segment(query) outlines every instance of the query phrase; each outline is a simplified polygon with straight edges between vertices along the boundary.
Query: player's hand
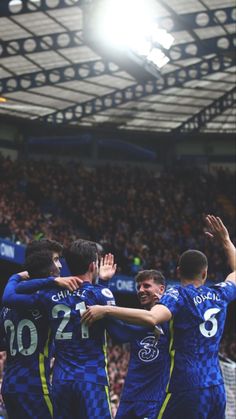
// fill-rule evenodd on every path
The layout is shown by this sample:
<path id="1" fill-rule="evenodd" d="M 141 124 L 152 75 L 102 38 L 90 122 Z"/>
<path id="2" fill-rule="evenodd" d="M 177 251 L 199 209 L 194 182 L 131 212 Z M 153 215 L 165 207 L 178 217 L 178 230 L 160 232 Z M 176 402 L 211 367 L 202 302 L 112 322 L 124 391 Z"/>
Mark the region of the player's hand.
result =
<path id="1" fill-rule="evenodd" d="M 155 325 L 154 330 L 154 335 L 157 341 L 159 340 L 161 335 L 164 335 L 164 332 L 161 326 L 159 325 Z"/>
<path id="2" fill-rule="evenodd" d="M 87 308 L 87 309 L 83 314 L 81 318 L 81 323 L 85 323 L 87 326 L 91 326 L 93 323 L 94 322 L 101 319 L 105 316 L 106 312 L 106 306 L 95 305 Z"/>
<path id="3" fill-rule="evenodd" d="M 70 276 L 66 277 L 56 277 L 55 280 L 56 284 L 61 287 L 64 288 L 68 289 L 70 291 L 74 291 L 78 289 L 83 283 L 83 282 L 79 277 L 75 276 Z"/>
<path id="4" fill-rule="evenodd" d="M 104 256 L 104 258 L 101 258 L 99 272 L 99 278 L 103 280 L 108 280 L 111 278 L 112 278 L 116 271 L 117 266 L 118 265 L 114 264 L 114 255 L 110 253 Z"/>
<path id="5" fill-rule="evenodd" d="M 21 271 L 23 272 L 19 272 L 18 275 L 24 280 L 29 279 L 29 276 L 28 271 Z"/>
<path id="6" fill-rule="evenodd" d="M 208 237 L 217 239 L 218 241 L 223 242 L 230 240 L 229 234 L 227 229 L 220 218 L 212 215 L 207 215 L 206 220 L 206 221 L 209 231 L 206 231 L 205 233 Z"/>

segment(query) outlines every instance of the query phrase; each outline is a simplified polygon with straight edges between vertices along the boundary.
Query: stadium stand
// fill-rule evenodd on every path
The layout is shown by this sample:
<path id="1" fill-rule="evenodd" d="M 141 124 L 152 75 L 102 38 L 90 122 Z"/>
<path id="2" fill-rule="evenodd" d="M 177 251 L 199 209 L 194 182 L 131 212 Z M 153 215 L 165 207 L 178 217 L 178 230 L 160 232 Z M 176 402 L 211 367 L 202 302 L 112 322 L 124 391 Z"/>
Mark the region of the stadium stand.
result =
<path id="1" fill-rule="evenodd" d="M 219 169 L 212 173 L 201 171 L 197 169 L 175 169 L 159 172 L 142 168 L 128 168 L 105 166 L 93 168 L 74 163 L 64 165 L 55 162 L 10 160 L 1 156 L 0 161 L 0 214 L 0 237 L 6 237 L 13 241 L 27 244 L 31 240 L 45 236 L 57 239 L 65 244 L 77 237 L 88 238 L 101 243 L 106 251 L 110 251 L 116 255 L 120 273 L 135 274 L 137 270 L 151 267 L 163 271 L 167 278 L 174 278 L 176 262 L 179 254 L 188 248 L 201 248 L 210 258 L 209 280 L 221 280 L 227 268 L 222 264 L 223 257 L 217 245 L 206 240 L 202 226 L 205 214 L 209 212 L 216 213 L 223 218 L 230 231 L 235 232 L 234 223 L 234 174 L 226 169 Z M 231 237 L 235 241 L 235 234 Z"/>

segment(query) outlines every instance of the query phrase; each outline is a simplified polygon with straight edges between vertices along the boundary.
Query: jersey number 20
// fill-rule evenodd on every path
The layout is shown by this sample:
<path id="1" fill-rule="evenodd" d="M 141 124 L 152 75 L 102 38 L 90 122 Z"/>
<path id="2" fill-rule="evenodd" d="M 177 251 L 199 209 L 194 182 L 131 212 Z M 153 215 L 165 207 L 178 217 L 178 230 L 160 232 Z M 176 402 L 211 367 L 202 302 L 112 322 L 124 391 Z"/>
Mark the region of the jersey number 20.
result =
<path id="1" fill-rule="evenodd" d="M 4 327 L 7 334 L 8 329 L 10 332 L 10 340 L 9 344 L 10 348 L 10 352 L 12 356 L 15 356 L 17 352 L 21 353 L 22 355 L 27 356 L 32 355 L 35 351 L 37 347 L 38 341 L 38 337 L 37 330 L 34 324 L 31 320 L 27 319 L 22 319 L 16 327 L 11 320 L 7 319 L 4 323 Z M 28 347 L 24 347 L 22 338 L 23 334 L 23 330 L 24 328 L 28 329 L 29 337 L 30 335 L 29 343 Z M 16 337 L 16 342 L 18 350 L 14 348 L 14 341 Z"/>

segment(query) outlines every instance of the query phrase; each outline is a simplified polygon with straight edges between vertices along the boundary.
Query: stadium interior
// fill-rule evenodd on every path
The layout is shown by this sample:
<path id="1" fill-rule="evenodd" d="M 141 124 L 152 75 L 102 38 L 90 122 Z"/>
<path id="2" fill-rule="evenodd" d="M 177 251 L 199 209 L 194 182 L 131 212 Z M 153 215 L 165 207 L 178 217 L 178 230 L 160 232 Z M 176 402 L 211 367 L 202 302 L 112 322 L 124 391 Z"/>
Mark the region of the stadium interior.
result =
<path id="1" fill-rule="evenodd" d="M 209 258 L 209 271 L 208 280 L 211 285 L 223 280 L 230 271 L 224 253 L 217 243 L 206 237 L 205 218 L 207 214 L 215 214 L 222 218 L 230 233 L 232 241 L 236 244 L 236 165 L 236 9 L 234 0 L 170 0 L 120 1 L 120 10 L 116 9 L 118 1 L 68 0 L 8 0 L 0 2 L 0 268 L 1 272 L 0 291 L 1 296 L 9 276 L 23 269 L 25 246 L 32 240 L 47 237 L 67 245 L 78 237 L 99 242 L 105 251 L 113 253 L 118 266 L 117 272 L 110 285 L 118 305 L 126 307 L 139 307 L 134 280 L 135 275 L 142 269 L 156 269 L 162 272 L 170 285 L 177 283 L 176 268 L 179 255 L 188 248 L 201 249 Z M 228 393 L 227 419 L 235 418 L 236 405 L 233 393 L 236 389 L 236 301 L 229 305 L 225 329 L 220 349 L 222 368 Z M 110 340 L 108 350 L 111 402 L 114 416 L 117 410 L 129 359 L 129 346 L 116 344 Z M 4 372 L 5 354 L 0 352 L 0 375 Z M 144 3 L 148 14 L 149 30 L 144 24 Z M 111 2 L 113 13 L 107 6 Z M 2 406 L 2 418 L 6 417 Z"/>

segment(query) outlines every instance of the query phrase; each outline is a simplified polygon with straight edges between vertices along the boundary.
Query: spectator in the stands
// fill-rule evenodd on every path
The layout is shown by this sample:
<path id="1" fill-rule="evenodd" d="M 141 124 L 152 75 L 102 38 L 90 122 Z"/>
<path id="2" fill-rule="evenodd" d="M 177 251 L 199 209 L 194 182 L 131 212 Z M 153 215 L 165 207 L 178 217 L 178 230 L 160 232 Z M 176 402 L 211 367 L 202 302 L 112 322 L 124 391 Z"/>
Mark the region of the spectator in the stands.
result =
<path id="1" fill-rule="evenodd" d="M 102 244 L 106 251 L 110 251 L 116 255 L 120 273 L 133 274 L 140 268 L 161 270 L 167 278 L 175 278 L 175 264 L 179 254 L 188 248 L 200 248 L 210 257 L 209 278 L 220 280 L 226 269 L 218 245 L 208 243 L 202 230 L 202 220 L 206 213 L 216 213 L 225 220 L 231 232 L 235 231 L 234 226 L 234 217 L 221 202 L 222 194 L 234 205 L 232 187 L 235 183 L 235 175 L 222 168 L 213 175 L 196 169 L 163 171 L 159 173 L 143 168 L 131 168 L 106 166 L 94 168 L 86 168 L 77 163 L 65 165 L 42 161 L 12 161 L 8 158 L 0 157 L 0 235 L 26 244 L 33 239 L 44 236 L 58 240 L 64 244 L 79 237 L 93 240 Z M 63 189 L 60 185 L 67 185 Z"/>

